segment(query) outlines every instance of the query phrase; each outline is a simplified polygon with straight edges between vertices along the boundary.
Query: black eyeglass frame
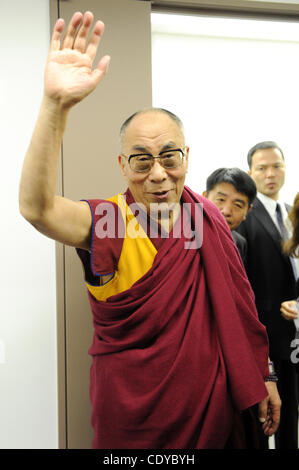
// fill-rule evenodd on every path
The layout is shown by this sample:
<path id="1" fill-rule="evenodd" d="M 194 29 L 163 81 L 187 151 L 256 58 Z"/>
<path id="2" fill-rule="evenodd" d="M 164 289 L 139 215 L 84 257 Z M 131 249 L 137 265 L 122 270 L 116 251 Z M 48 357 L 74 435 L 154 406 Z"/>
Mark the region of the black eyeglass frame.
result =
<path id="1" fill-rule="evenodd" d="M 181 165 L 171 168 L 166 168 L 162 165 L 161 165 L 164 169 L 168 170 L 172 170 L 173 169 L 178 168 L 183 164 L 185 156 L 186 156 L 186 150 L 185 152 L 186 147 L 184 147 L 184 150 L 180 148 L 170 149 L 162 151 L 156 156 L 152 156 L 154 155 L 148 153 L 144 153 L 132 154 L 128 156 L 121 154 L 124 157 L 128 159 L 128 161 L 129 165 L 133 172 L 134 171 L 140 173 L 145 173 L 151 170 L 153 164 L 152 162 L 151 167 L 147 170 L 137 170 L 132 168 L 130 162 L 133 157 L 144 156 L 152 157 L 151 158 L 153 163 L 156 158 L 160 160 L 163 155 L 163 154 L 171 152 L 179 151 L 182 155 L 181 160 Z"/>

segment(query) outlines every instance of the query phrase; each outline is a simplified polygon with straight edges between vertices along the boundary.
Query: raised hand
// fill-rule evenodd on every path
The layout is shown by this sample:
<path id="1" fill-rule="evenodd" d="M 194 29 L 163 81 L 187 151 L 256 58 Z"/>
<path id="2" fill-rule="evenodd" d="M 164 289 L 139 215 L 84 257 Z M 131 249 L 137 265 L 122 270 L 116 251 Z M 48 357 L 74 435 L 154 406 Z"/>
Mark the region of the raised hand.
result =
<path id="1" fill-rule="evenodd" d="M 62 35 L 64 27 L 64 19 L 58 19 L 55 25 L 51 41 L 51 45 L 45 71 L 44 92 L 46 97 L 58 102 L 66 107 L 70 107 L 84 98 L 93 91 L 106 73 L 110 59 L 108 55 L 103 56 L 95 68 L 92 69 L 93 63 L 101 37 L 104 31 L 104 25 L 102 21 L 97 21 L 94 26 L 88 41 L 87 38 L 93 22 L 93 14 L 90 12 L 82 13 L 76 12 L 70 21 L 63 39 Z"/>

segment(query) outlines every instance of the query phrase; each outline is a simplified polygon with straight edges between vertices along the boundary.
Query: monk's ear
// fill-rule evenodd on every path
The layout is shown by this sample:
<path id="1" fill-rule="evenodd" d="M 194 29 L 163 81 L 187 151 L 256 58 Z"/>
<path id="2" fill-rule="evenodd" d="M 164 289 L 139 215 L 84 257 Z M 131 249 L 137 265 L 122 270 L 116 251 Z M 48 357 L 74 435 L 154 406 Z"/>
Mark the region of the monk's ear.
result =
<path id="1" fill-rule="evenodd" d="M 203 196 L 207 198 L 207 191 L 203 191 L 202 194 Z"/>
<path id="2" fill-rule="evenodd" d="M 122 174 L 126 177 L 127 176 L 125 164 L 123 157 L 120 155 L 118 155 L 118 162 L 120 166 Z"/>
<path id="3" fill-rule="evenodd" d="M 187 145 L 185 148 L 185 161 L 186 173 L 188 172 L 189 158 L 189 148 Z"/>

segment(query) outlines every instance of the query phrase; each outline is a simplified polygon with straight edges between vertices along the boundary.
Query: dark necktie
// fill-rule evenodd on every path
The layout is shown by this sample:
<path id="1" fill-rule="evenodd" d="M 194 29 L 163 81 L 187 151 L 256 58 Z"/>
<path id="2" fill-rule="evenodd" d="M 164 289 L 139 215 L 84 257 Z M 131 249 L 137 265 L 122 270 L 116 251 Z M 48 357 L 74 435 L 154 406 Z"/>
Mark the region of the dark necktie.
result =
<path id="1" fill-rule="evenodd" d="M 283 240 L 287 240 L 289 238 L 288 233 L 283 221 L 282 215 L 281 208 L 279 203 L 277 203 L 276 208 L 276 216 L 280 230 L 281 234 Z M 291 263 L 295 278 L 296 279 L 297 279 L 297 275 L 295 263 L 293 258 L 291 257 L 289 258 Z"/>
<path id="2" fill-rule="evenodd" d="M 284 224 L 282 216 L 281 208 L 279 203 L 277 203 L 276 208 L 276 216 L 280 230 L 281 234 L 283 240 L 287 240 L 289 237 L 288 238 L 288 233 Z"/>

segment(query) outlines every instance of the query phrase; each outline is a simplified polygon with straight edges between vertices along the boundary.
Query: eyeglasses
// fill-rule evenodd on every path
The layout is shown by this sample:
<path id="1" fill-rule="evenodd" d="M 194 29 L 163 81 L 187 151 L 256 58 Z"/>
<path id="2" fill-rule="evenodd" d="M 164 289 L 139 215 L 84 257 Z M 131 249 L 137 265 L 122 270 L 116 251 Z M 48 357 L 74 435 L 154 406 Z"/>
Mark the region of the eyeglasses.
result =
<path id="1" fill-rule="evenodd" d="M 121 155 L 127 159 L 131 169 L 136 172 L 146 172 L 150 171 L 154 164 L 155 159 L 158 159 L 159 163 L 164 169 L 169 170 L 177 168 L 181 166 L 184 160 L 185 154 L 184 150 L 180 149 L 173 149 L 169 150 L 160 152 L 158 156 L 154 156 L 150 154 L 133 154 L 129 156 Z"/>

